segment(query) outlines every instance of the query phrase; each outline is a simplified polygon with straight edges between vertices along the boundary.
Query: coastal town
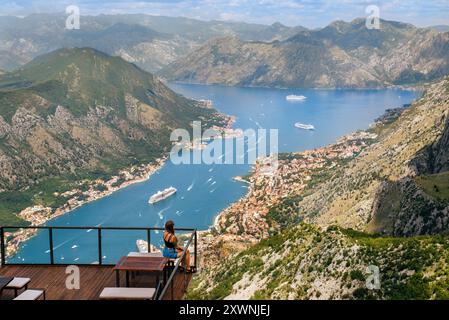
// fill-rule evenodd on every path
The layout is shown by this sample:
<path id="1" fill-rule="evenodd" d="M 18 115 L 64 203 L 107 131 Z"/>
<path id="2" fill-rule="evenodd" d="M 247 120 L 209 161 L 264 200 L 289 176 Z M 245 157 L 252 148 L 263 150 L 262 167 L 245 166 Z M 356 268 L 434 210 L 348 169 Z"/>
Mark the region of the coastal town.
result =
<path id="1" fill-rule="evenodd" d="M 234 129 L 233 126 L 236 120 L 236 116 L 227 116 L 223 115 L 223 119 L 225 124 L 224 126 L 219 126 L 213 125 L 208 131 L 208 135 L 198 138 L 194 138 L 190 141 L 186 143 L 180 142 L 174 142 L 174 145 L 178 146 L 184 150 L 188 151 L 195 150 L 205 150 L 207 146 L 212 140 L 231 139 L 236 139 L 240 138 L 244 135 L 244 131 L 241 129 Z"/>

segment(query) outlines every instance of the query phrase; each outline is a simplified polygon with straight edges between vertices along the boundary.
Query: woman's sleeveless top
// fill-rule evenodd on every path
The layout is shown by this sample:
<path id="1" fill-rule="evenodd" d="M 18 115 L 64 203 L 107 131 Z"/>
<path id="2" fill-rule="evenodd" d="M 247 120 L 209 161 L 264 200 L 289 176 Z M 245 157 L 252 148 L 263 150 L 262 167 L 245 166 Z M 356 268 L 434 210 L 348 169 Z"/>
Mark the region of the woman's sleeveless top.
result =
<path id="1" fill-rule="evenodd" d="M 169 248 L 175 248 L 176 246 L 176 239 L 175 235 L 168 232 L 164 232 L 164 242 L 166 247 Z"/>

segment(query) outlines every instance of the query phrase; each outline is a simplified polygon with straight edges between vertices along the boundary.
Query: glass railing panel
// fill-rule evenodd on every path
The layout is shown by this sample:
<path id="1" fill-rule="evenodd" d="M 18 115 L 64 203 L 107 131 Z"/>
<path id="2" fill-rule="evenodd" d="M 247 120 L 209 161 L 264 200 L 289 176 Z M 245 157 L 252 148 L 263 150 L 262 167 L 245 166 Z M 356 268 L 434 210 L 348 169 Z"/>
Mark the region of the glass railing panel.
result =
<path id="1" fill-rule="evenodd" d="M 143 230 L 102 230 L 102 246 L 103 264 L 116 264 L 120 259 L 122 257 L 127 255 L 131 252 L 139 252 L 138 245 L 142 247 L 142 242 L 147 243 L 148 239 L 147 231 Z"/>
<path id="2" fill-rule="evenodd" d="M 58 229 L 56 227 L 53 231 L 53 248 L 54 264 L 99 264 L 99 258 L 98 233 L 96 229 Z"/>
<path id="3" fill-rule="evenodd" d="M 50 257 L 49 229 L 22 228 L 10 229 L 4 228 L 5 240 L 5 244 L 6 262 L 13 264 L 51 264 Z"/>

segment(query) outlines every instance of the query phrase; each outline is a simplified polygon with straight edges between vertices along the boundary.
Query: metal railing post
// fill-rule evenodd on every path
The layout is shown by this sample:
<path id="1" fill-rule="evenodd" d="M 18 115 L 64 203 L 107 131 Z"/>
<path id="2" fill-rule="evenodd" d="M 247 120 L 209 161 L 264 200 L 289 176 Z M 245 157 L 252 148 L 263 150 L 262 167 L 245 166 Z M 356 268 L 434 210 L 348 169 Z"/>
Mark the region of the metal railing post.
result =
<path id="1" fill-rule="evenodd" d="M 53 228 L 51 227 L 47 230 L 49 230 L 49 235 L 50 257 L 50 264 L 53 265 L 54 263 L 53 240 Z"/>
<path id="2" fill-rule="evenodd" d="M 98 230 L 98 253 L 99 265 L 102 265 L 103 261 L 102 263 L 103 258 L 102 251 L 102 230 L 100 227 Z"/>
<path id="3" fill-rule="evenodd" d="M 198 243 L 197 236 L 197 231 L 195 228 L 194 235 L 194 268 L 195 270 L 194 269 L 195 273 L 197 269 L 197 247 Z"/>
<path id="4" fill-rule="evenodd" d="M 148 253 L 151 253 L 151 229 L 147 229 L 147 239 L 148 247 L 147 249 Z"/>
<path id="5" fill-rule="evenodd" d="M 5 249 L 5 245 L 4 228 L 2 227 L 0 227 L 0 241 L 1 259 L 1 264 L 3 267 L 6 263 L 5 257 L 6 257 Z"/>

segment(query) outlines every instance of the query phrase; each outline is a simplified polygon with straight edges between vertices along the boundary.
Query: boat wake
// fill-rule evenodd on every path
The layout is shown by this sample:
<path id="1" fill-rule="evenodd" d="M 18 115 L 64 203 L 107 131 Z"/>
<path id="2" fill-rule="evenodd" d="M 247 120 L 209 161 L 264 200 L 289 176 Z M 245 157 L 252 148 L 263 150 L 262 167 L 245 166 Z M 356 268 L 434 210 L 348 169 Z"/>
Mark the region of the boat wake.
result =
<path id="1" fill-rule="evenodd" d="M 187 190 L 189 193 L 193 188 L 195 184 L 195 182 L 194 180 L 191 184 L 190 186 L 189 184 L 189 188 L 188 186 Z"/>
<path id="2" fill-rule="evenodd" d="M 78 238 L 79 237 L 73 237 L 71 238 L 66 240 L 59 244 L 55 246 L 54 245 L 53 251 L 55 251 L 61 247 L 74 240 Z M 78 247 L 77 245 L 73 245 L 71 248 L 73 249 Z M 46 250 L 45 253 L 50 253 L 50 250 Z"/>
<path id="3" fill-rule="evenodd" d="M 177 210 L 175 213 L 177 216 L 181 216 L 182 215 L 184 211 Z"/>
<path id="4" fill-rule="evenodd" d="M 163 220 L 164 216 L 164 214 L 163 216 L 164 212 L 165 212 L 171 207 L 166 207 L 168 208 L 165 208 L 159 211 L 157 214 L 159 216 L 160 220 Z"/>

